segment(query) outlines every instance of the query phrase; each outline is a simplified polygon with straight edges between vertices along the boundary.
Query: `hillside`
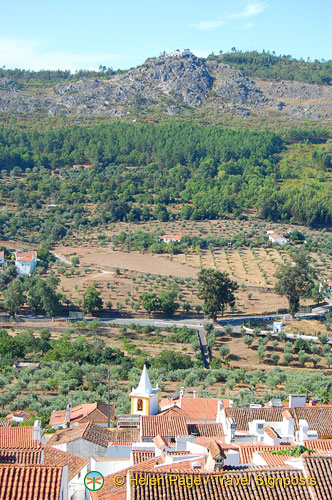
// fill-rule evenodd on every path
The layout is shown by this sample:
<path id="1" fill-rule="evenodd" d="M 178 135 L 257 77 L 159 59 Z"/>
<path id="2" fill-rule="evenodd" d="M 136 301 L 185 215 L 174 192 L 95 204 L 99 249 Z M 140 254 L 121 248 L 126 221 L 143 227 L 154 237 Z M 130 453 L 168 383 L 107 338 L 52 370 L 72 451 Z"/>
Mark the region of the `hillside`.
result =
<path id="1" fill-rule="evenodd" d="M 214 117 L 223 115 L 268 117 L 275 116 L 287 121 L 300 119 L 325 120 L 332 118 L 331 63 L 308 63 L 285 60 L 269 55 L 268 64 L 265 57 L 238 54 L 227 54 L 200 59 L 193 55 L 183 57 L 167 55 L 149 59 L 142 65 L 127 71 L 104 70 L 99 72 L 81 72 L 73 76 L 68 72 L 41 72 L 37 73 L 14 70 L 0 70 L 0 113 L 61 115 L 102 115 L 110 117 L 124 117 L 131 114 L 168 115 L 187 115 L 196 110 L 204 110 Z"/>

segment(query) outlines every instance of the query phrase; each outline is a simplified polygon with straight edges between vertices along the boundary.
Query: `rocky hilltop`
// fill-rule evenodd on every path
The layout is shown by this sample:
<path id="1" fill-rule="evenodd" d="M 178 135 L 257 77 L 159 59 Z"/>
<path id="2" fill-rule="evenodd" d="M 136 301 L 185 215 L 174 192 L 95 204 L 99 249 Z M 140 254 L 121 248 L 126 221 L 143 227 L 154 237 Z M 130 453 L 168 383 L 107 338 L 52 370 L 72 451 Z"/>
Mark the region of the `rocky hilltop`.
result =
<path id="1" fill-rule="evenodd" d="M 206 108 L 216 113 L 229 113 L 237 115 L 268 115 L 272 112 L 280 114 L 288 120 L 293 118 L 332 119 L 332 86 L 290 82 L 263 81 L 246 77 L 239 70 L 217 61 L 202 60 L 193 55 L 181 56 L 169 55 L 147 60 L 143 65 L 121 74 L 116 74 L 107 79 L 85 79 L 58 84 L 52 87 L 34 89 L 20 85 L 14 80 L 0 78 L 0 112 L 26 113 L 30 114 L 43 111 L 53 115 L 66 114 L 101 114 L 113 116 L 123 116 L 134 110 L 150 112 L 156 111 L 169 114 L 179 114 L 189 109 Z"/>

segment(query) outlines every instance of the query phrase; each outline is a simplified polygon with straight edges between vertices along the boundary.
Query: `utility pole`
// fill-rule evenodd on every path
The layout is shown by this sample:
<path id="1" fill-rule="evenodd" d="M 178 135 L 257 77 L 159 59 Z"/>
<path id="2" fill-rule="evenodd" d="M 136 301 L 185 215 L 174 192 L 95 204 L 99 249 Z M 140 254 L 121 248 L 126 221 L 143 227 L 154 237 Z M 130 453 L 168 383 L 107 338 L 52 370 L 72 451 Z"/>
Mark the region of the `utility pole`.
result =
<path id="1" fill-rule="evenodd" d="M 108 429 L 110 426 L 110 370 L 108 367 Z"/>

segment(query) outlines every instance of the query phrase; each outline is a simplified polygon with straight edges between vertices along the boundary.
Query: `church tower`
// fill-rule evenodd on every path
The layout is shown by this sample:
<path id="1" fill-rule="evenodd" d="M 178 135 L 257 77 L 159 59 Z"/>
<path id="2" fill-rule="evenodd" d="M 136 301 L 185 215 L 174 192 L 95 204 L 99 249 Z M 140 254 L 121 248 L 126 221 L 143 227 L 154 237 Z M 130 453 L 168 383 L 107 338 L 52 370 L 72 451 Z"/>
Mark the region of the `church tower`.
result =
<path id="1" fill-rule="evenodd" d="M 130 395 L 131 399 L 131 414 L 136 415 L 142 415 L 146 416 L 151 415 L 156 415 L 159 410 L 159 394 L 158 394 L 160 390 L 157 384 L 156 388 L 152 389 L 146 366 L 144 365 L 139 384 L 137 388 L 132 390 Z"/>

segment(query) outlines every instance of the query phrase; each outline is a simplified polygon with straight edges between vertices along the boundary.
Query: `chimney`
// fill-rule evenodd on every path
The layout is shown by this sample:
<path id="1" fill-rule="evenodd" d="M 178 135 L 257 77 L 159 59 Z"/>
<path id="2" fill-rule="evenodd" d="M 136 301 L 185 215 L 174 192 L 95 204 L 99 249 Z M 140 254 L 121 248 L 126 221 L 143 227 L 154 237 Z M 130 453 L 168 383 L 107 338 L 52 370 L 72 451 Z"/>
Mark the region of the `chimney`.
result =
<path id="1" fill-rule="evenodd" d="M 193 398 L 196 398 L 196 391 L 193 391 Z"/>
<path id="2" fill-rule="evenodd" d="M 304 394 L 290 394 L 289 397 L 289 408 L 302 408 L 306 407 L 306 395 Z"/>
<path id="3" fill-rule="evenodd" d="M 182 404 L 182 400 L 184 393 L 184 387 L 182 386 L 180 390 L 180 397 L 179 402 L 180 408 Z"/>
<path id="4" fill-rule="evenodd" d="M 70 426 L 71 416 L 72 403 L 72 400 L 70 399 L 66 409 L 66 418 L 65 423 L 67 428 L 71 427 Z"/>
<path id="5" fill-rule="evenodd" d="M 33 440 L 35 440 L 41 443 L 42 441 L 42 436 L 43 434 L 41 421 L 40 420 L 36 420 L 34 423 L 33 430 Z"/>

